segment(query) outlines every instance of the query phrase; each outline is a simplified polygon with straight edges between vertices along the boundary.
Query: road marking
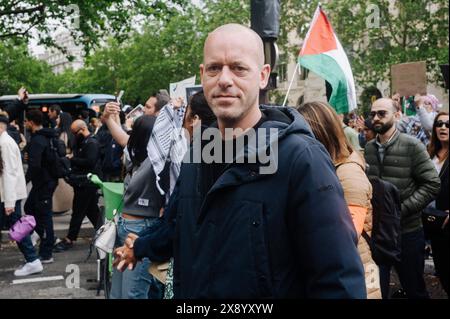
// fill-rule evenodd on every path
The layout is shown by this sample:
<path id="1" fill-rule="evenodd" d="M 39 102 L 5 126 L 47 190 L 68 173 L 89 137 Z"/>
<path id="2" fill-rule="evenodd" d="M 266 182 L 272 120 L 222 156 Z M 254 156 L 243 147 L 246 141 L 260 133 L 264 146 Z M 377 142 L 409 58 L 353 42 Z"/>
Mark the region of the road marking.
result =
<path id="1" fill-rule="evenodd" d="M 32 283 L 36 282 L 55 281 L 60 280 L 64 280 L 64 277 L 62 276 L 50 276 L 48 277 L 39 277 L 35 278 L 23 279 L 13 280 L 12 283 L 13 285 L 18 284 Z"/>

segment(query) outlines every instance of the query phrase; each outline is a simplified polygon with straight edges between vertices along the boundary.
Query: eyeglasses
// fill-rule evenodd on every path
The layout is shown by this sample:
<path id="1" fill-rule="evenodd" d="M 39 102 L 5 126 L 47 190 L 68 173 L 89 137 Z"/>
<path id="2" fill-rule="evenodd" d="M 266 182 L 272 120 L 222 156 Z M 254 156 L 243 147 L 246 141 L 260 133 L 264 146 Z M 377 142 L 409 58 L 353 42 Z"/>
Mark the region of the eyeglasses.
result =
<path id="1" fill-rule="evenodd" d="M 385 117 L 388 112 L 389 111 L 383 110 L 379 110 L 381 111 L 373 111 L 369 113 L 369 116 L 374 119 L 377 114 L 380 119 Z"/>
<path id="2" fill-rule="evenodd" d="M 447 121 L 445 122 L 440 120 L 435 123 L 435 127 L 440 128 L 441 128 L 444 124 L 445 128 L 449 128 L 449 121 Z"/>

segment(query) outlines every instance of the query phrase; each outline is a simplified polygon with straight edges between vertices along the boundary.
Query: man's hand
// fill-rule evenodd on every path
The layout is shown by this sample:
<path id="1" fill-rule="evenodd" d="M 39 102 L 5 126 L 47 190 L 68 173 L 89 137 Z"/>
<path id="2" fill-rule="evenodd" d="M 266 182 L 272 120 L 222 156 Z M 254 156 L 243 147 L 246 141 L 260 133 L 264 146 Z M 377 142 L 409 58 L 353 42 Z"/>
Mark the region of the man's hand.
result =
<path id="1" fill-rule="evenodd" d="M 178 109 L 179 108 L 183 105 L 184 99 L 181 97 L 177 97 L 179 98 L 173 99 L 171 101 L 172 106 L 173 104 L 174 109 Z"/>
<path id="2" fill-rule="evenodd" d="M 126 238 L 124 246 L 117 248 L 114 252 L 115 259 L 113 265 L 115 267 L 122 272 L 127 268 L 132 271 L 135 268 L 137 261 L 136 257 L 135 257 L 133 248 L 134 242 L 138 236 L 134 234 L 130 233 Z"/>
<path id="3" fill-rule="evenodd" d="M 355 125 L 358 130 L 361 131 L 363 130 L 365 125 L 365 121 L 363 117 L 364 116 L 360 116 L 356 118 Z"/>
<path id="4" fill-rule="evenodd" d="M 423 106 L 424 106 L 425 98 L 425 96 L 421 96 L 420 94 L 416 94 L 414 98 L 414 102 L 416 103 L 416 108 L 418 109 Z"/>
<path id="5" fill-rule="evenodd" d="M 120 104 L 121 103 L 113 102 L 108 102 L 105 106 L 104 113 L 102 114 L 106 117 L 104 118 L 108 118 L 112 115 L 119 115 L 120 111 L 121 111 Z"/>
<path id="6" fill-rule="evenodd" d="M 133 122 L 134 124 L 133 118 L 127 118 L 125 122 L 125 125 L 128 130 L 132 130 Z"/>
<path id="7" fill-rule="evenodd" d="M 5 207 L 5 212 L 6 216 L 7 216 L 11 215 L 14 211 L 15 210 L 14 207 Z"/>
<path id="8" fill-rule="evenodd" d="M 400 103 L 401 99 L 401 97 L 399 93 L 395 93 L 392 97 L 392 100 L 397 101 L 395 102 Z"/>
<path id="9" fill-rule="evenodd" d="M 135 258 L 133 249 L 129 249 L 126 245 L 123 246 L 118 248 L 114 251 L 114 255 L 115 259 L 114 260 L 113 267 L 114 267 L 118 268 L 116 269 L 122 272 L 126 269 L 132 270 L 136 267 L 137 259 Z"/>
<path id="10" fill-rule="evenodd" d="M 21 87 L 18 92 L 18 96 L 19 100 L 23 102 L 24 103 L 28 103 L 28 93 L 25 87 Z"/>
<path id="11" fill-rule="evenodd" d="M 127 236 L 126 241 L 125 239 L 125 244 L 129 249 L 133 249 L 134 245 L 134 242 L 139 236 L 133 233 L 129 233 Z"/>

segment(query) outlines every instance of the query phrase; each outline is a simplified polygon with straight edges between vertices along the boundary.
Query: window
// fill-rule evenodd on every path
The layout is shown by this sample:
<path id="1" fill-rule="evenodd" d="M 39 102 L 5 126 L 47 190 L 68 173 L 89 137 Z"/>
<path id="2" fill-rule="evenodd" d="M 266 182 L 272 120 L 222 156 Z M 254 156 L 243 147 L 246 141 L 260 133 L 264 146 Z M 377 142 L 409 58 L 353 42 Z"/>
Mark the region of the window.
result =
<path id="1" fill-rule="evenodd" d="M 301 66 L 300 65 L 300 69 L 299 80 L 306 80 L 308 76 L 309 72 L 309 70 Z"/>
<path id="2" fill-rule="evenodd" d="M 281 54 L 279 58 L 279 63 L 277 67 L 278 77 L 278 83 L 285 82 L 288 80 L 287 69 L 287 58 L 285 54 Z"/>

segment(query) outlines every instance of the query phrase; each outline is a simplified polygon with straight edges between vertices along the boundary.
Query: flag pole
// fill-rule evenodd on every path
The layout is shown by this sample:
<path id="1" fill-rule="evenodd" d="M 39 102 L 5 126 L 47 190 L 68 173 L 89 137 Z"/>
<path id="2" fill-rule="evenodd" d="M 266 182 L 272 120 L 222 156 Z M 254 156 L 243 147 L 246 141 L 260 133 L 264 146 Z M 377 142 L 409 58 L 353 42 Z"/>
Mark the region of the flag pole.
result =
<path id="1" fill-rule="evenodd" d="M 285 106 L 291 89 L 291 87 L 293 83 L 294 78 L 296 74 L 297 69 L 299 68 L 299 62 L 296 63 L 296 68 L 295 68 L 291 79 L 290 84 L 283 103 L 283 107 Z M 301 72 L 300 70 L 299 72 Z"/>

